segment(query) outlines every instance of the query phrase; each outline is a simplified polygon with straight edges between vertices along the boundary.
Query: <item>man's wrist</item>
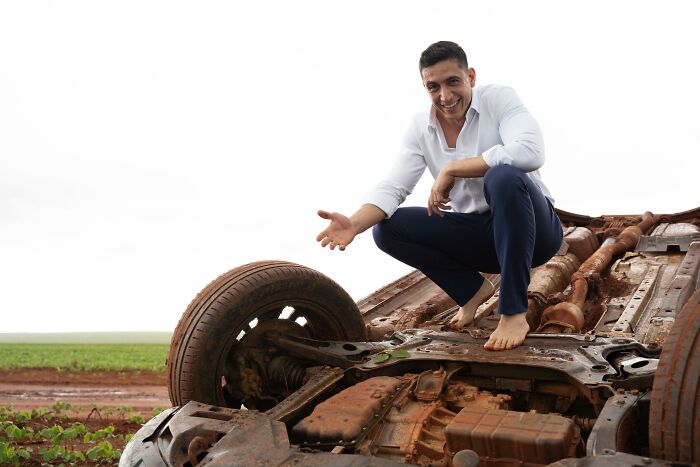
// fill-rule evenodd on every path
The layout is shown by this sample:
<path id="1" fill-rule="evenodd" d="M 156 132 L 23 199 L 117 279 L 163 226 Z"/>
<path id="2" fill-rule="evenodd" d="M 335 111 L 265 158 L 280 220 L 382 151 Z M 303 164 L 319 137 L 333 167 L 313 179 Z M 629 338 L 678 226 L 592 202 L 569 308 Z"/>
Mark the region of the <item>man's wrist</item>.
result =
<path id="1" fill-rule="evenodd" d="M 351 217 L 350 219 L 351 229 L 354 235 L 356 235 L 360 233 L 360 227 L 357 221 Z"/>

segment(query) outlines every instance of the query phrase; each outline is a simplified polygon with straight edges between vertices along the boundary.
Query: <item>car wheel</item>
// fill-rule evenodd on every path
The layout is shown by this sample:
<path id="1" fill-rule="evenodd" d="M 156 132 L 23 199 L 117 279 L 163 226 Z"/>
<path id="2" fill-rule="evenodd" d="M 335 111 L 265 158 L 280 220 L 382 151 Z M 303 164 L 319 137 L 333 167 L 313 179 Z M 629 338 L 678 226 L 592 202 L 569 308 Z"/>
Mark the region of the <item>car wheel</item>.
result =
<path id="1" fill-rule="evenodd" d="M 651 398 L 649 429 L 650 452 L 652 456 L 670 461 L 691 462 L 700 462 L 700 290 L 697 290 L 681 310 L 664 344 L 654 381 Z"/>
<path id="2" fill-rule="evenodd" d="M 251 393 L 251 384 L 260 388 L 260 371 L 244 357 L 252 344 L 260 346 L 260 330 L 273 328 L 284 332 L 317 339 L 359 341 L 366 340 L 366 328 L 355 302 L 338 284 L 315 270 L 293 263 L 277 261 L 263 261 L 248 264 L 234 269 L 218 277 L 200 292 L 185 311 L 174 332 L 168 358 L 169 396 L 173 405 L 181 406 L 192 400 L 217 406 L 239 407 L 243 401 L 248 408 L 261 408 L 263 399 L 273 399 L 263 394 L 247 398 Z M 282 367 L 290 366 L 283 362 Z"/>

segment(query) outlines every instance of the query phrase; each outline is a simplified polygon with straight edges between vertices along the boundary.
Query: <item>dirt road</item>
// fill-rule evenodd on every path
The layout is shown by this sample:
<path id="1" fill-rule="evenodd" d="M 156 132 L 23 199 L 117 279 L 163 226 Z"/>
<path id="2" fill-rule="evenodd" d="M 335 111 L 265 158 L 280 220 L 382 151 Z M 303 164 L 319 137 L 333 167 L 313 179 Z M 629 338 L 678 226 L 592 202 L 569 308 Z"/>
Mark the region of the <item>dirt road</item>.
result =
<path id="1" fill-rule="evenodd" d="M 69 403 L 75 408 L 90 409 L 94 406 L 101 408 L 130 406 L 134 411 L 147 415 L 156 407 L 165 408 L 171 406 L 168 395 L 165 372 L 132 371 L 110 371 L 80 372 L 58 371 L 54 369 L 16 369 L 12 370 L 0 370 L 0 406 L 12 405 L 16 411 L 42 407 L 50 407 L 56 401 Z"/>

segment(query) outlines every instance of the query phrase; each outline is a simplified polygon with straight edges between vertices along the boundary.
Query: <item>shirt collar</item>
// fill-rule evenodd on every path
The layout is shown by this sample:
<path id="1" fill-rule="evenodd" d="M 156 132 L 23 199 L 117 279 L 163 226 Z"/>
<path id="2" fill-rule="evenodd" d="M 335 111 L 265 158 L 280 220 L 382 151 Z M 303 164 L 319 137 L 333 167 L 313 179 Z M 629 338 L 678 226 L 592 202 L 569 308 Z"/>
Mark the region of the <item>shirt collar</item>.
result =
<path id="1" fill-rule="evenodd" d="M 471 120 L 470 119 L 470 112 L 474 113 L 480 113 L 480 101 L 479 96 L 480 92 L 480 88 L 473 88 L 472 93 L 472 99 L 470 107 L 467 112 L 467 121 Z M 439 126 L 436 114 L 436 109 L 431 104 L 428 122 L 428 128 L 436 131 Z"/>

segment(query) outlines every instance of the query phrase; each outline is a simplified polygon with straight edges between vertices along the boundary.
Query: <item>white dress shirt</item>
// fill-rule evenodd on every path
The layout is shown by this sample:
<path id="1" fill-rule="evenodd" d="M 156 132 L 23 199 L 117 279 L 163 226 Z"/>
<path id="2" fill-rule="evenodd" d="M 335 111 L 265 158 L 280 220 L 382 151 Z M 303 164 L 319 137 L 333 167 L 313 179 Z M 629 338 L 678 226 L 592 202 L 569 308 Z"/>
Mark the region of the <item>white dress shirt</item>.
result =
<path id="1" fill-rule="evenodd" d="M 435 114 L 435 109 L 418 114 L 413 120 L 402 142 L 398 159 L 386 178 L 364 197 L 364 203 L 374 204 L 390 217 L 411 192 L 427 167 L 435 179 L 447 162 L 481 156 L 490 167 L 502 164 L 508 164 L 521 169 L 537 184 L 543 193 L 553 204 L 554 200 L 541 179 L 538 170 L 544 163 L 544 143 L 540 128 L 512 88 L 496 85 L 485 85 L 473 89 L 471 105 L 466 114 L 466 121 L 458 136 L 455 148 L 448 148 L 444 134 Z M 484 196 L 484 177 L 472 178 L 458 178 L 450 194 L 452 211 L 464 213 L 482 213 L 490 210 Z"/>

